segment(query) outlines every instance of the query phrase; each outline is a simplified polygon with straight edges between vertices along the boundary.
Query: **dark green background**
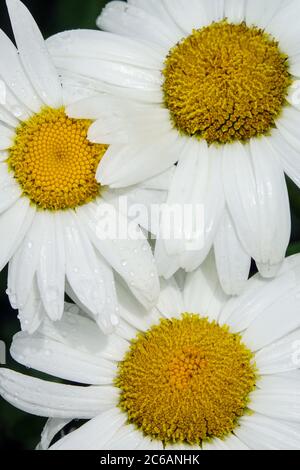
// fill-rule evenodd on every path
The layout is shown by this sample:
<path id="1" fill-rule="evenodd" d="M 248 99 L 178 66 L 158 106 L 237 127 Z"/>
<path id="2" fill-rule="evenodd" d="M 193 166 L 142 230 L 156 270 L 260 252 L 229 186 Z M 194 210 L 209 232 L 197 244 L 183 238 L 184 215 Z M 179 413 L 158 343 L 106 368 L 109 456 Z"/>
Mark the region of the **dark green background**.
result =
<path id="1" fill-rule="evenodd" d="M 94 28 L 96 17 L 107 2 L 103 0 L 53 0 L 49 1 L 39 0 L 24 0 L 24 3 L 28 6 L 36 19 L 45 37 L 66 29 L 81 28 Z M 0 450 L 11 449 L 21 450 L 34 449 L 39 439 L 39 435 L 45 420 L 28 415 L 17 410 L 0 399 Z M 5 292 L 7 271 L 5 269 L 0 276 L 0 340 L 4 340 L 9 348 L 13 334 L 18 331 L 19 327 L 16 317 L 16 312 L 10 308 Z M 300 253 L 300 192 L 292 183 L 288 181 L 293 215 L 293 231 L 289 254 Z M 4 0 L 0 0 L 0 26 L 11 36 L 11 30 Z M 8 366 L 26 373 L 27 371 L 13 363 L 8 356 Z M 0 235 L 0 250 L 1 248 L 1 233 Z"/>

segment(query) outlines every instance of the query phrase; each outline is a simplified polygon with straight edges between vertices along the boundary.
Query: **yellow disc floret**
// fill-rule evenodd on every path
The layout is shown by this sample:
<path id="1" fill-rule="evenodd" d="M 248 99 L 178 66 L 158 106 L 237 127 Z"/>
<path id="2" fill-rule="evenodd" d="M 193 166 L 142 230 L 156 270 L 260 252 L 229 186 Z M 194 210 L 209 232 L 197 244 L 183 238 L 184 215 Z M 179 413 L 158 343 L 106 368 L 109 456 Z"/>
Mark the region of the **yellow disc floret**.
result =
<path id="1" fill-rule="evenodd" d="M 245 141 L 257 136 L 270 133 L 285 104 L 289 86 L 292 82 L 288 64 L 288 57 L 280 51 L 278 43 L 264 31 L 255 27 L 249 27 L 244 23 L 231 25 L 226 20 L 195 31 L 171 50 L 167 58 L 163 72 L 165 78 L 163 88 L 166 106 L 170 111 L 175 127 L 187 135 L 205 139 L 209 143 L 228 143 L 236 140 Z"/>
<path id="2" fill-rule="evenodd" d="M 229 434 L 238 425 L 238 420 L 247 410 L 249 395 L 254 389 L 257 377 L 252 354 L 242 342 L 240 335 L 230 333 L 228 328 L 194 314 L 184 314 L 180 319 L 162 320 L 159 325 L 153 327 L 144 334 L 139 335 L 132 345 L 123 362 L 119 363 L 119 370 L 116 385 L 121 389 L 120 408 L 127 413 L 129 422 L 134 424 L 147 435 L 166 444 L 180 442 L 198 445 L 214 437 L 222 438 Z"/>
<path id="3" fill-rule="evenodd" d="M 91 121 L 80 119 L 71 119 L 65 113 L 64 108 L 56 109 L 46 108 L 17 127 L 14 146 L 10 148 L 9 153 L 8 164 L 25 195 L 40 209 L 55 210 L 73 209 L 94 199 L 100 194 L 100 187 L 95 178 L 97 167 L 108 146 L 100 144 L 95 144 L 88 141 L 87 134 Z"/>

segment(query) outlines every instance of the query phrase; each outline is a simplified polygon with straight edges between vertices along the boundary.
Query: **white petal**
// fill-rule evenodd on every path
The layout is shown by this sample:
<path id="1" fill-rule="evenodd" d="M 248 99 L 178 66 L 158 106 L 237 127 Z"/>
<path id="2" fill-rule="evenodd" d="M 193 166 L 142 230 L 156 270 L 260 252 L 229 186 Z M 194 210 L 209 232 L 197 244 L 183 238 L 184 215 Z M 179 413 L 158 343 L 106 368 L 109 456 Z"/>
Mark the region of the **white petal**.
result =
<path id="1" fill-rule="evenodd" d="M 136 141 L 129 145 L 112 145 L 107 151 L 101 161 L 96 175 L 97 179 L 102 185 L 106 185 L 115 188 L 120 188 L 136 184 L 155 176 L 165 171 L 178 161 L 183 141 L 183 140 L 175 130 L 162 135 L 158 134 L 151 144 L 147 145 L 143 142 Z"/>
<path id="2" fill-rule="evenodd" d="M 120 280 L 117 284 L 117 291 L 119 302 L 121 320 L 120 327 L 126 330 L 126 337 L 130 340 L 136 337 L 138 331 L 146 331 L 154 325 L 159 323 L 161 317 L 156 309 L 146 310 L 140 304 L 128 289 Z M 123 337 L 123 335 L 118 328 L 117 333 Z"/>
<path id="3" fill-rule="evenodd" d="M 166 203 L 167 191 L 163 191 L 154 189 L 146 189 L 141 186 L 143 185 L 137 185 L 130 188 L 115 190 L 111 189 L 103 192 L 102 195 L 104 201 L 108 203 L 113 204 L 116 210 L 121 212 L 125 216 L 145 230 L 150 234 L 157 236 L 160 229 L 160 206 Z M 126 199 L 126 205 L 123 206 L 120 202 L 122 199 Z M 157 184 L 154 181 L 153 184 Z"/>
<path id="4" fill-rule="evenodd" d="M 276 305 L 277 299 L 285 295 L 292 287 L 296 288 L 297 282 L 297 278 L 300 266 L 300 256 L 296 255 L 286 259 L 279 272 L 276 279 L 272 281 L 267 281 L 257 274 L 249 280 L 247 282 L 244 290 L 239 297 L 231 299 L 224 307 L 221 313 L 220 321 L 222 324 L 226 323 L 230 324 L 235 331 L 240 332 L 248 328 L 251 323 L 262 313 L 267 309 L 274 304 Z"/>
<path id="5" fill-rule="evenodd" d="M 102 205 L 90 204 L 85 207 L 78 210 L 78 214 L 92 241 L 101 254 L 108 262 L 126 281 L 133 292 L 141 303 L 150 308 L 156 303 L 159 292 L 159 283 L 152 253 L 150 247 L 138 226 L 132 225 L 134 232 L 131 237 L 127 218 L 117 213 L 112 205 Z M 106 223 L 109 227 L 109 233 L 106 232 L 107 228 Z M 102 224 L 104 218 L 105 224 Z"/>
<path id="6" fill-rule="evenodd" d="M 203 450 L 210 451 L 217 451 L 244 450 L 250 450 L 244 443 L 235 436 L 233 434 L 228 437 L 222 440 L 220 439 L 213 438 L 211 442 L 204 442 L 202 446 Z"/>
<path id="7" fill-rule="evenodd" d="M 135 426 L 127 424 L 127 425 L 120 428 L 109 442 L 106 443 L 103 450 L 137 450 L 138 446 L 143 444 L 144 439 L 144 435 L 141 431 L 137 430 Z"/>
<path id="8" fill-rule="evenodd" d="M 244 21 L 245 20 L 246 12 L 246 6 L 247 0 L 225 0 L 225 16 L 231 24 L 232 23 L 238 23 L 238 24 Z"/>
<path id="9" fill-rule="evenodd" d="M 8 210 L 21 196 L 21 191 L 19 187 L 13 179 L 11 179 L 11 184 L 8 185 L 4 187 L 0 188 L 0 192 L 1 196 L 0 201 L 0 214 Z"/>
<path id="10" fill-rule="evenodd" d="M 109 408 L 109 398 L 105 391 L 105 387 L 85 387 L 65 385 L 49 382 L 34 378 L 6 369 L 1 368 L 0 371 L 0 393 L 3 398 L 16 407 L 28 413 L 34 414 L 39 416 L 59 418 L 88 419 L 94 417 L 100 412 Z"/>
<path id="11" fill-rule="evenodd" d="M 31 207 L 28 199 L 20 198 L 13 206 L 0 216 L 1 249 L 0 264 L 0 270 L 2 270 L 12 256 L 13 256 L 23 239 L 33 220 L 36 211 Z"/>
<path id="12" fill-rule="evenodd" d="M 278 120 L 277 119 L 276 125 L 279 130 L 281 134 L 294 149 L 298 152 L 300 151 L 300 140 L 299 136 L 300 118 L 300 111 L 290 106 L 286 106 L 283 110 L 282 114 Z"/>
<path id="13" fill-rule="evenodd" d="M 52 441 L 57 434 L 62 431 L 62 429 L 71 421 L 68 419 L 61 419 L 52 418 L 48 419 L 44 428 L 41 435 L 41 440 L 36 450 L 48 450 L 49 446 L 50 446 Z"/>
<path id="14" fill-rule="evenodd" d="M 217 230 L 224 207 L 224 195 L 220 188 L 222 187 L 221 170 L 221 159 L 218 150 L 212 149 L 208 149 L 207 144 L 193 139 L 188 141 L 182 153 L 182 157 L 175 171 L 173 181 L 171 185 L 168 199 L 168 203 L 172 208 L 176 209 L 177 205 L 181 205 L 187 204 L 193 212 L 191 220 L 185 216 L 185 221 L 184 231 L 188 230 L 188 236 L 192 240 L 185 240 L 186 235 L 178 240 L 174 240 L 166 241 L 167 250 L 169 254 L 181 254 L 184 250 L 184 255 L 181 267 L 188 271 L 192 271 L 200 265 L 206 257 L 210 250 Z M 170 223 L 170 218 L 167 210 L 167 216 L 162 217 L 162 230 L 167 232 Z"/>
<path id="15" fill-rule="evenodd" d="M 46 316 L 46 313 L 40 298 L 40 295 L 38 290 L 36 278 L 34 278 L 26 301 L 19 309 L 18 319 L 20 320 L 22 330 L 30 334 L 34 333 L 40 325 Z M 17 307 L 12 303 L 12 293 L 9 297 L 13 307 Z M 10 276 L 10 268 L 9 270 L 9 278 Z"/>
<path id="16" fill-rule="evenodd" d="M 15 134 L 10 128 L 2 124 L 0 124 L 0 150 L 5 150 L 9 148 L 13 145 Z"/>
<path id="17" fill-rule="evenodd" d="M 155 259 L 157 268 L 159 275 L 169 279 L 180 269 L 181 265 L 181 255 L 169 255 L 166 248 L 165 241 L 161 239 L 157 239 L 155 246 Z"/>
<path id="18" fill-rule="evenodd" d="M 283 2 L 282 8 L 278 9 L 276 15 L 272 18 L 267 27 L 268 32 L 270 32 L 278 41 L 279 39 L 281 49 L 288 53 L 291 49 L 292 52 L 296 44 L 300 42 L 300 38 L 298 26 L 295 20 L 298 16 L 300 12 L 299 6 L 299 2 L 297 0 L 289 1 Z M 289 24 L 289 27 L 284 27 Z"/>
<path id="19" fill-rule="evenodd" d="M 164 21 L 159 17 L 154 16 L 150 13 L 135 6 L 118 1 L 114 1 L 106 5 L 97 21 L 98 27 L 104 30 L 123 35 L 136 38 L 143 41 L 148 41 L 159 45 L 165 48 L 165 52 L 178 42 L 181 38 L 181 32 L 174 22 L 168 22 Z"/>
<path id="20" fill-rule="evenodd" d="M 113 61 L 156 70 L 161 68 L 163 59 L 161 49 L 152 45 L 143 44 L 132 39 L 109 33 L 91 30 L 83 30 L 79 30 L 67 31 L 54 35 L 47 40 L 47 46 L 52 56 L 59 57 L 66 57 L 70 56 L 79 58 L 88 57 L 97 60 L 104 60 Z"/>
<path id="21" fill-rule="evenodd" d="M 121 413 L 118 409 L 113 409 L 101 414 L 84 425 L 77 430 L 66 436 L 59 441 L 50 449 L 54 450 L 102 450 L 109 440 L 111 440 L 121 427 L 125 425 L 127 418 L 126 414 Z"/>
<path id="22" fill-rule="evenodd" d="M 40 292 L 45 309 L 50 318 L 54 321 L 59 320 L 62 316 L 64 308 L 65 276 L 65 254 L 63 233 L 63 229 L 61 225 L 61 220 L 56 213 L 44 213 L 44 232 L 40 247 L 40 253 L 39 262 L 37 268 L 37 278 Z"/>
<path id="23" fill-rule="evenodd" d="M 285 172 L 295 183 L 300 188 L 300 156 L 299 152 L 292 147 L 284 137 L 279 130 L 274 130 L 271 137 L 267 141 L 272 151 L 277 153 L 280 158 Z"/>
<path id="24" fill-rule="evenodd" d="M 268 418 L 256 413 L 255 414 L 241 418 L 239 427 L 235 429 L 235 433 L 239 439 L 245 443 L 251 450 L 298 450 L 299 446 L 300 432 L 291 426 L 283 421 L 279 421 Z"/>
<path id="25" fill-rule="evenodd" d="M 208 12 L 205 7 L 204 2 L 200 2 L 197 0 L 189 0 L 189 7 L 187 10 L 185 0 L 164 0 L 163 2 L 170 15 L 174 20 L 178 24 L 182 30 L 182 37 L 191 34 L 194 29 L 199 29 L 209 24 L 210 22 L 210 18 L 208 18 Z"/>
<path id="26" fill-rule="evenodd" d="M 294 332 L 286 336 L 282 339 L 274 343 L 258 352 L 254 358 L 260 374 L 278 374 L 282 373 L 300 368 L 300 331 L 299 329 Z"/>
<path id="27" fill-rule="evenodd" d="M 214 256 L 210 255 L 199 269 L 187 275 L 184 288 L 184 306 L 186 312 L 199 314 L 202 316 L 207 317 L 211 320 L 217 320 L 219 316 L 222 307 L 226 301 L 227 298 L 222 289 L 219 283 L 218 277 L 213 257 Z"/>
<path id="28" fill-rule="evenodd" d="M 285 335 L 300 327 L 300 318 L 299 314 L 300 304 L 300 285 L 299 281 L 300 275 L 300 267 L 290 270 L 285 276 L 280 276 L 270 283 L 268 283 L 263 291 L 258 291 L 253 303 L 253 310 L 248 309 L 248 315 L 252 315 L 252 322 L 243 335 L 244 341 L 250 346 L 252 350 L 258 350 L 281 338 Z M 285 314 L 283 320 L 283 311 Z M 229 319 L 229 324 L 231 323 L 231 319 Z"/>
<path id="29" fill-rule="evenodd" d="M 182 293 L 179 288 L 174 278 L 167 281 L 161 279 L 161 291 L 157 305 L 157 308 L 161 313 L 164 317 L 168 317 L 170 318 L 177 317 L 183 313 L 184 313 L 185 309 Z"/>
<path id="30" fill-rule="evenodd" d="M 4 123 L 12 128 L 16 128 L 19 124 L 19 122 L 17 118 L 9 111 L 9 108 L 2 104 L 0 104 L 0 121 L 4 122 Z M 6 89 L 5 85 L 1 85 L 4 86 L 5 102 L 6 100 Z"/>
<path id="31" fill-rule="evenodd" d="M 19 54 L 14 45 L 6 35 L 0 30 L 0 46 L 1 50 L 0 65 L 0 74 L 3 80 L 18 99 L 22 103 L 33 112 L 38 112 L 43 104 L 37 96 L 33 87 L 25 73 L 20 60 Z M 7 88 L 6 91 L 6 101 L 9 97 L 7 95 Z"/>
<path id="32" fill-rule="evenodd" d="M 245 285 L 247 278 L 248 280 L 251 263 L 251 258 L 244 250 L 238 237 L 231 217 L 227 210 L 226 211 L 216 236 L 214 244 L 214 249 L 218 273 L 221 284 L 225 292 L 229 295 L 238 295 Z"/>
<path id="33" fill-rule="evenodd" d="M 111 85 L 140 90 L 148 90 L 155 91 L 160 90 L 162 80 L 161 73 L 155 70 L 140 68 L 132 65 L 93 59 L 87 57 L 83 57 L 79 59 L 68 56 L 66 57 L 55 57 L 55 63 L 56 67 L 78 75 L 82 74 L 86 77 L 100 81 Z"/>
<path id="34" fill-rule="evenodd" d="M 109 291 L 107 288 L 106 278 L 111 276 L 111 272 L 104 262 L 100 263 L 92 247 L 84 228 L 80 223 L 80 219 L 70 211 L 61 214 L 61 223 L 64 231 L 66 262 L 66 274 L 69 282 L 72 288 L 79 299 L 95 316 L 100 327 L 107 333 L 111 333 L 115 327 L 115 307 L 117 304 L 114 286 L 111 279 Z"/>
<path id="35" fill-rule="evenodd" d="M 23 364 L 51 375 L 82 384 L 109 385 L 113 384 L 117 372 L 116 367 L 116 361 L 122 361 L 129 347 L 128 342 L 115 335 L 106 336 L 102 334 L 93 321 L 74 313 L 70 306 L 70 311 L 66 312 L 61 322 L 55 323 L 46 320 L 34 335 L 29 335 L 22 333 L 15 335 L 12 346 L 11 353 L 15 360 Z M 113 396 L 113 390 L 109 391 Z"/>
<path id="36" fill-rule="evenodd" d="M 55 68 L 48 52 L 43 38 L 38 27 L 27 8 L 18 0 L 7 0 L 7 4 L 17 45 L 23 66 L 29 77 L 36 91 L 45 104 L 52 107 L 58 107 L 62 105 L 62 98 L 61 85 Z"/>
<path id="37" fill-rule="evenodd" d="M 282 7 L 283 1 L 281 0 L 263 0 L 265 1 L 257 0 L 251 0 L 246 2 L 246 21 L 249 26 L 258 26 L 264 28 L 268 25 L 278 10 Z"/>
<path id="38" fill-rule="evenodd" d="M 40 212 L 34 219 L 32 224 L 20 246 L 12 258 L 9 265 L 10 273 L 8 286 L 10 293 L 10 297 L 15 297 L 13 302 L 17 308 L 22 308 L 26 302 L 32 288 L 33 281 L 40 256 L 40 250 L 45 228 L 45 219 Z"/>
<path id="39" fill-rule="evenodd" d="M 153 440 L 147 436 L 144 436 L 143 440 L 144 441 L 140 443 L 136 450 L 163 450 L 164 448 L 162 442 L 155 440 Z"/>
<path id="40" fill-rule="evenodd" d="M 175 167 L 172 167 L 172 168 L 158 175 L 143 182 L 138 185 L 141 189 L 142 188 L 153 190 L 168 190 L 174 174 Z"/>
<path id="41" fill-rule="evenodd" d="M 259 389 L 254 392 L 250 398 L 249 407 L 252 410 L 270 417 L 293 422 L 300 423 L 300 379 L 289 379 L 281 377 L 271 376 L 265 376 L 259 381 L 258 385 Z"/>
<path id="42" fill-rule="evenodd" d="M 269 149 L 266 138 L 252 140 L 249 148 L 240 144 L 225 146 L 223 158 L 225 191 L 226 199 L 240 239 L 246 251 L 255 259 L 262 274 L 266 277 L 271 277 L 276 274 L 284 257 L 289 242 L 291 225 L 288 195 L 283 171 L 279 160 Z"/>

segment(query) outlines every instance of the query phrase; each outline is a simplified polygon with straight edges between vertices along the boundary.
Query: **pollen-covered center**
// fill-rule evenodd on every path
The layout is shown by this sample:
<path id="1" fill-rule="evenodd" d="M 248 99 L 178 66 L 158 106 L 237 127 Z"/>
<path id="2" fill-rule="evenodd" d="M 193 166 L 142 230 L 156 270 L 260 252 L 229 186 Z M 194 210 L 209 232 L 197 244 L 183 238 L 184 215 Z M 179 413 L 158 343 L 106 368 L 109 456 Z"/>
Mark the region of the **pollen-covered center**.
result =
<path id="1" fill-rule="evenodd" d="M 17 127 L 14 146 L 9 151 L 8 164 L 25 195 L 39 208 L 49 210 L 56 210 L 73 209 L 94 199 L 100 194 L 100 187 L 95 178 L 97 167 L 107 149 L 107 145 L 95 144 L 88 141 L 87 134 L 91 121 L 87 120 L 69 118 L 65 113 L 64 108 L 56 109 L 46 108 Z"/>
<path id="2" fill-rule="evenodd" d="M 120 408 L 128 414 L 129 422 L 134 424 L 147 435 L 166 444 L 180 442 L 199 445 L 204 441 L 214 437 L 221 438 L 233 431 L 242 415 L 246 412 L 250 393 L 254 389 L 256 381 L 256 373 L 252 354 L 243 344 L 239 335 L 230 333 L 228 327 L 220 327 L 217 323 L 193 314 L 185 314 L 179 319 L 164 320 L 159 324 L 138 337 L 133 343 L 123 362 L 120 363 L 116 385 L 121 389 Z"/>
<path id="3" fill-rule="evenodd" d="M 195 31 L 171 50 L 166 60 L 163 72 L 165 78 L 163 86 L 165 104 L 170 111 L 173 122 L 176 128 L 187 135 L 205 139 L 209 144 L 216 143 L 224 144 L 238 140 L 245 141 L 257 136 L 270 133 L 285 104 L 291 80 L 287 56 L 280 52 L 278 43 L 264 31 L 255 27 L 248 27 L 245 23 L 233 24 L 223 21 Z"/>

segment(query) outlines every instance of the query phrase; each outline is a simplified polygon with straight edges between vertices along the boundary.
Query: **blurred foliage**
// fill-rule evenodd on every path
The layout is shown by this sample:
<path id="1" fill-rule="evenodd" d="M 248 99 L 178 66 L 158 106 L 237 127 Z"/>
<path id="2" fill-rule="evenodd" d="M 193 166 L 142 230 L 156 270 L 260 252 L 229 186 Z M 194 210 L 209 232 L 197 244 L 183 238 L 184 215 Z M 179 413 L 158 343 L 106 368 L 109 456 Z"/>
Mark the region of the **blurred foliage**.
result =
<path id="1" fill-rule="evenodd" d="M 45 37 L 67 29 L 82 28 L 95 28 L 95 21 L 101 10 L 108 1 L 102 0 L 53 0 L 46 2 L 39 0 L 22 0 L 29 7 Z M 4 400 L 0 400 L 0 449 L 6 449 L 25 450 L 34 449 L 38 441 L 45 419 L 34 417 L 24 413 L 7 404 Z M 0 339 L 5 341 L 8 349 L 13 335 L 18 331 L 19 326 L 16 316 L 16 312 L 11 309 L 5 293 L 6 287 L 7 269 L 0 274 Z M 289 255 L 300 253 L 300 190 L 288 179 L 288 184 L 292 213 L 292 231 L 291 244 L 288 250 Z M 11 29 L 4 0 L 0 0 L 0 27 L 11 36 Z M 23 373 L 25 369 L 19 366 L 8 357 L 7 365 Z M 30 371 L 32 375 L 43 377 L 43 375 Z"/>

